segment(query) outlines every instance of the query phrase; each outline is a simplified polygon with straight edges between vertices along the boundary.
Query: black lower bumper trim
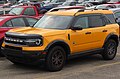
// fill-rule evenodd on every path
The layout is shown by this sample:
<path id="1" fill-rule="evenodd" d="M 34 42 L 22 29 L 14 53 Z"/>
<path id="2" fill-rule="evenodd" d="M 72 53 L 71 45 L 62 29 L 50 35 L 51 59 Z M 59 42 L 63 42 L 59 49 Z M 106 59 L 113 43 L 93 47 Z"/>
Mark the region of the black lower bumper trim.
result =
<path id="1" fill-rule="evenodd" d="M 2 48 L 2 52 L 6 57 L 8 59 L 11 61 L 13 61 L 26 64 L 39 64 L 41 62 L 45 61 L 45 57 L 46 55 L 41 53 L 44 51 L 24 51 L 12 49 L 7 48 L 3 48 L 2 46 L 1 50 Z"/>

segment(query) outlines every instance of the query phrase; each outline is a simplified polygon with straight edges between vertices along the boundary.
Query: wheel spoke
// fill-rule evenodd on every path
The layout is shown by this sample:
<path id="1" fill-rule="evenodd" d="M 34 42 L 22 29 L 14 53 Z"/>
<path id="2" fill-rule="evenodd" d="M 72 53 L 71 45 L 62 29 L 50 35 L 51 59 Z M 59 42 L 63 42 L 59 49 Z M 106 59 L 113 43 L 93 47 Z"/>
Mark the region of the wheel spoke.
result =
<path id="1" fill-rule="evenodd" d="M 110 43 L 108 46 L 108 53 L 109 55 L 113 55 L 115 52 L 115 44 L 114 43 Z"/>
<path id="2" fill-rule="evenodd" d="M 61 66 L 63 62 L 63 57 L 61 53 L 63 52 L 60 50 L 56 50 L 58 51 L 55 51 L 53 56 L 52 57 L 52 61 L 53 65 L 57 66 Z"/>

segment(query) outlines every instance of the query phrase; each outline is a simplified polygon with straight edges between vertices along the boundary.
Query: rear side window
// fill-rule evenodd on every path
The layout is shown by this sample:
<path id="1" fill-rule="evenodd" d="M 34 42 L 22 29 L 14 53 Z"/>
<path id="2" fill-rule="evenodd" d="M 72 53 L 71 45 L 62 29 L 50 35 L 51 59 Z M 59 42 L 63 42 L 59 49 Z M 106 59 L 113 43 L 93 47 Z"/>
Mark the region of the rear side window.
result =
<path id="1" fill-rule="evenodd" d="M 28 8 L 24 11 L 24 15 L 27 15 L 32 16 L 36 15 L 34 8 Z"/>
<path id="2" fill-rule="evenodd" d="M 112 24 L 116 23 L 115 20 L 115 18 L 113 14 L 106 14 L 106 15 Z"/>
<path id="3" fill-rule="evenodd" d="M 90 28 L 95 27 L 103 26 L 104 25 L 101 17 L 102 16 L 96 15 L 92 16 L 89 16 L 89 26 Z"/>
<path id="4" fill-rule="evenodd" d="M 120 18 L 120 12 L 115 12 L 117 13 L 114 13 L 116 18 Z"/>
<path id="5" fill-rule="evenodd" d="M 26 26 L 25 22 L 24 22 L 23 18 L 16 18 L 11 20 L 13 25 L 13 27 L 17 27 Z"/>

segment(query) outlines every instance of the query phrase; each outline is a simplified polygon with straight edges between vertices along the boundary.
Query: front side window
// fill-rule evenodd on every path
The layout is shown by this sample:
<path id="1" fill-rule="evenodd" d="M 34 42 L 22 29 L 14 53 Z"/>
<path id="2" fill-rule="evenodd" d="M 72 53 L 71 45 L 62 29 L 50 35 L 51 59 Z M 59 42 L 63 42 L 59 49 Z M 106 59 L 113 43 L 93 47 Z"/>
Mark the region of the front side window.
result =
<path id="1" fill-rule="evenodd" d="M 24 22 L 23 18 L 16 18 L 11 20 L 14 27 L 17 27 L 26 26 L 25 22 Z"/>
<path id="2" fill-rule="evenodd" d="M 5 23 L 7 27 L 13 27 L 12 23 L 10 22 L 12 21 L 8 21 Z"/>
<path id="3" fill-rule="evenodd" d="M 28 8 L 23 12 L 25 13 L 22 15 L 27 15 L 32 16 L 36 15 L 35 10 L 32 8 Z"/>
<path id="4" fill-rule="evenodd" d="M 32 26 L 39 20 L 32 18 L 26 18 L 26 19 L 28 22 L 30 26 Z"/>
<path id="5" fill-rule="evenodd" d="M 81 17 L 79 18 L 78 18 L 74 25 L 74 27 L 79 27 L 85 29 L 83 28 L 88 28 L 88 17 Z"/>
<path id="6" fill-rule="evenodd" d="M 120 18 L 120 12 L 115 12 L 117 13 L 114 13 L 116 18 Z"/>
<path id="7" fill-rule="evenodd" d="M 67 29 L 69 24 L 70 24 L 73 17 L 71 16 L 65 16 L 55 15 L 57 16 L 53 15 L 46 15 L 42 17 L 34 26 L 34 27 L 39 28 L 52 29 Z"/>

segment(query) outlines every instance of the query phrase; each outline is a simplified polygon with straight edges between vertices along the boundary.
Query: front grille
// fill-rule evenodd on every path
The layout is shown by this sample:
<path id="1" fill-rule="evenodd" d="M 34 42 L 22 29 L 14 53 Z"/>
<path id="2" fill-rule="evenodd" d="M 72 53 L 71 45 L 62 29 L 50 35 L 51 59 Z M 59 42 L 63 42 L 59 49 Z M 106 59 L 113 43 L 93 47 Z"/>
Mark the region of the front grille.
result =
<path id="1" fill-rule="evenodd" d="M 35 34 L 27 34 L 15 33 L 7 32 L 5 35 L 5 36 L 4 40 L 6 44 L 14 44 L 18 46 L 22 46 L 20 45 L 25 46 L 29 46 L 26 42 L 26 40 L 31 39 L 38 39 L 42 37 L 42 36 Z"/>
<path id="2" fill-rule="evenodd" d="M 5 43 L 11 44 L 22 45 L 26 45 L 26 43 L 24 41 L 27 39 L 23 39 L 15 38 L 5 37 L 5 39 L 4 37 Z"/>

